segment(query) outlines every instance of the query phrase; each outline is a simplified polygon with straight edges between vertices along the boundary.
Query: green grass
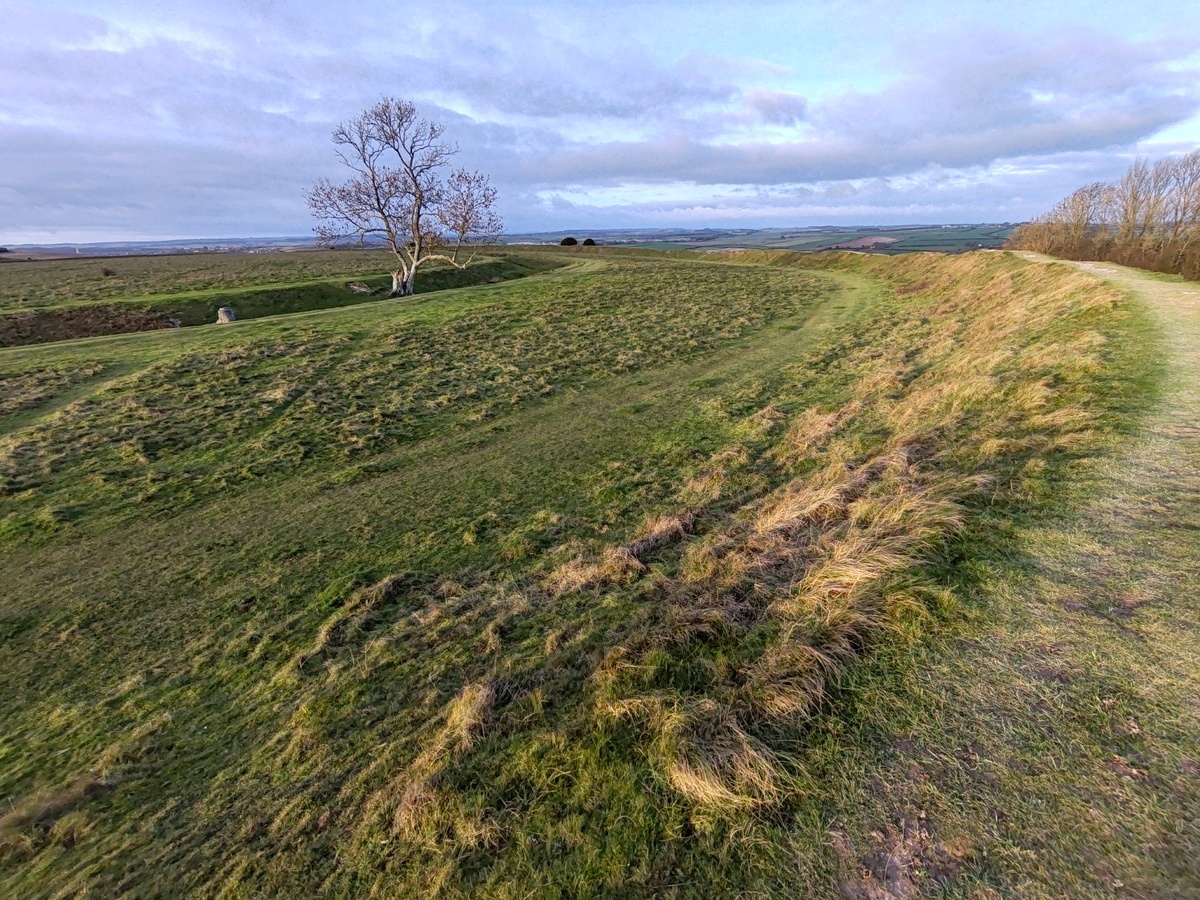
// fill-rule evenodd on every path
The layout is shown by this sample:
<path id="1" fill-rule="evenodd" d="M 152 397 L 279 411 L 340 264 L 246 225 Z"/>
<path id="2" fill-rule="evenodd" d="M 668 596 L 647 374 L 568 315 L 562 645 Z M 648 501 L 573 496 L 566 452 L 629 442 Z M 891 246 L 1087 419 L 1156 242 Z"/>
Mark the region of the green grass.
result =
<path id="1" fill-rule="evenodd" d="M 360 278 L 390 271 L 392 258 L 386 251 L 331 250 L 278 253 L 203 253 L 9 262 L 0 267 L 0 310 L 15 310 L 198 291 L 224 291 L 259 287 L 265 284 L 289 284 L 338 278 Z M 107 269 L 114 273 L 108 276 L 101 274 Z"/>
<path id="2" fill-rule="evenodd" d="M 233 306 L 239 320 L 362 304 L 386 297 L 391 285 L 387 257 L 372 251 L 345 251 L 341 252 L 281 254 L 297 262 L 292 270 L 282 271 L 272 254 L 129 257 L 131 272 L 127 278 L 107 278 L 72 260 L 53 260 L 0 269 L 0 310 L 10 310 L 0 316 L 0 348 L 104 335 L 215 323 L 218 308 Z M 554 269 L 563 262 L 546 254 L 506 254 L 478 259 L 464 270 L 434 262 L 424 269 L 416 284 L 417 294 L 504 281 Z M 351 276 L 271 283 L 252 279 L 286 275 L 296 278 L 338 269 L 349 270 Z M 201 289 L 179 290 L 180 285 L 205 284 Z M 179 260 L 189 261 L 195 268 L 180 269 Z"/>
<path id="3" fill-rule="evenodd" d="M 228 334 L 163 335 L 174 357 L 112 382 L 50 421 L 28 429 L 0 466 L 4 478 L 0 517 L 7 532 L 33 532 L 62 515 L 84 526 L 96 511 L 104 514 L 101 529 L 125 513 L 141 518 L 149 506 L 168 509 L 224 491 L 232 485 L 316 468 L 333 469 L 329 477 L 351 479 L 363 465 L 377 471 L 385 454 L 456 427 L 487 421 L 526 401 L 577 388 L 591 379 L 636 370 L 701 352 L 784 313 L 813 294 L 815 288 L 796 285 L 792 293 L 779 288 L 796 280 L 778 272 L 753 270 L 732 281 L 715 277 L 730 270 L 654 264 L 513 290 L 493 288 L 486 306 L 466 312 L 452 300 L 421 300 L 350 311 L 337 319 L 286 317 L 263 329 L 247 324 Z M 32 398 L 26 404 L 54 402 L 44 382 L 71 383 L 59 368 L 25 371 L 20 387 Z M 123 358 L 88 349 L 92 369 Z M 711 285 L 723 291 L 720 297 L 698 299 Z"/>
<path id="4" fill-rule="evenodd" d="M 1069 511 L 1063 491 L 1098 491 L 1084 478 L 1123 442 L 1154 399 L 1153 329 L 1137 306 L 1088 279 L 995 255 L 949 260 L 735 254 L 703 261 L 600 251 L 574 266 L 508 283 L 210 328 L 116 336 L 0 352 L 3 582 L 0 604 L 0 773 L 0 884 L 14 895 L 111 894 L 612 896 L 831 895 L 888 881 L 874 854 L 909 860 L 903 877 L 926 892 L 1029 894 L 1072 883 L 1090 812 L 1071 806 L 1054 823 L 1067 835 L 1044 860 L 1031 854 L 1048 843 L 1024 791 L 1046 726 L 1011 694 L 995 705 L 1018 742 L 1002 757 L 988 693 L 1025 671 L 990 652 L 1023 640 L 1027 612 L 1006 591 L 1026 569 L 1029 537 Z M 1129 690 L 1065 727 L 1050 772 L 1062 775 L 1064 746 L 1141 709 Z M 1134 813 L 1142 826 L 1179 820 L 1182 813 L 1150 799 Z M 1044 797 L 1061 800 L 1073 782 L 1064 777 L 1044 783 Z M 832 660 L 818 671 L 798 661 L 812 650 Z M 1022 825 L 997 831 L 996 808 Z"/>

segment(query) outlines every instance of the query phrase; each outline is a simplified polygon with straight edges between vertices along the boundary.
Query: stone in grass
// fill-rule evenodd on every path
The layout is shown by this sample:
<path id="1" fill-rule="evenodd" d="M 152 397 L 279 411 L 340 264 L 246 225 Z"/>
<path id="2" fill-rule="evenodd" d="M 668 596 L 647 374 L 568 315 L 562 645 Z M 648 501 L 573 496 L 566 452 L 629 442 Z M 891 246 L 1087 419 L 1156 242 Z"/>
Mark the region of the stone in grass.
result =
<path id="1" fill-rule="evenodd" d="M 354 293 L 364 294 L 368 294 L 372 292 L 372 289 L 366 284 L 359 282 L 347 282 L 346 287 Z"/>
<path id="2" fill-rule="evenodd" d="M 235 310 L 231 307 L 222 307 L 217 310 L 217 324 L 228 323 L 236 321 L 236 315 Z"/>

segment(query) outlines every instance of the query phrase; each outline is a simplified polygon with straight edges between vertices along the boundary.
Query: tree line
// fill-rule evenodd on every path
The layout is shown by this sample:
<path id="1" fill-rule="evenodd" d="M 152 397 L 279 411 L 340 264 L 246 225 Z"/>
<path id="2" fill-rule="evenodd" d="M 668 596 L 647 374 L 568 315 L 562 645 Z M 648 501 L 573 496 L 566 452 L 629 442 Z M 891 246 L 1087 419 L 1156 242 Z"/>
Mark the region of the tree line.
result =
<path id="1" fill-rule="evenodd" d="M 1200 280 L 1200 149 L 1183 156 L 1165 158 L 1152 163 L 1145 159 L 1137 159 L 1120 179 L 1112 183 L 1098 182 L 1082 187 L 1057 203 L 1051 210 L 1017 229 L 1011 239 L 1014 246 L 1069 259 L 1105 260 L 1162 272 L 1180 274 L 1187 279 Z"/>

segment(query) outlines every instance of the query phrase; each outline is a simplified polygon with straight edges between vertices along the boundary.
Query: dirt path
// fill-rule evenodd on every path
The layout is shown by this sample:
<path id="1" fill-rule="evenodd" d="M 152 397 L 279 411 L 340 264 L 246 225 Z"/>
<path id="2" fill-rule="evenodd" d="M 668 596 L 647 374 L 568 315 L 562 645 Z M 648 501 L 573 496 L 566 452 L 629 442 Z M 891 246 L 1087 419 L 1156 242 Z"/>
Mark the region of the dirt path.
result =
<path id="1" fill-rule="evenodd" d="M 1017 670 L 1044 684 L 1037 695 L 1053 712 L 1046 718 L 1062 731 L 1063 741 L 1042 748 L 1051 760 L 1062 752 L 1060 777 L 1045 782 L 1047 805 L 1064 829 L 1075 829 L 1076 839 L 1051 841 L 1064 868 L 1079 867 L 1116 896 L 1200 897 L 1200 285 L 1177 282 L 1110 263 L 1067 263 L 1130 292 L 1147 307 L 1158 327 L 1162 372 L 1158 401 L 1131 440 L 1085 475 L 1075 514 L 1029 533 L 1028 579 L 1012 588 L 996 634 L 1021 658 Z M 1021 254 L 1038 263 L 1047 258 Z"/>
<path id="2" fill-rule="evenodd" d="M 1107 461 L 1097 473 L 1102 488 L 1079 522 L 1082 529 L 1129 553 L 1129 574 L 1136 576 L 1138 595 L 1145 595 L 1140 605 L 1161 603 L 1192 619 L 1200 602 L 1200 352 L 1200 285 L 1166 280 L 1141 271 L 1106 263 L 1068 262 L 1073 266 L 1125 289 L 1146 305 L 1160 329 L 1163 375 L 1159 401 L 1125 452 Z M 1191 679 L 1199 675 L 1191 665 L 1179 673 Z M 1189 698 L 1195 711 L 1199 691 Z M 1163 660 L 1174 668 L 1174 659 Z"/>
<path id="3" fill-rule="evenodd" d="M 1067 898 L 1200 898 L 1200 352 L 1200 287 L 1109 264 L 1069 263 L 1130 292 L 1151 315 L 1134 330 L 1145 337 L 1144 353 L 1160 355 L 1156 404 L 1141 420 L 1137 433 L 1115 439 L 1108 454 L 1083 461 L 1061 487 L 1060 510 L 1050 517 L 1012 522 L 999 549 L 977 566 L 978 584 L 968 602 L 979 612 L 978 627 L 924 655 L 888 763 L 872 776 L 873 790 L 861 800 L 878 847 L 904 876 L 863 886 L 851 879 L 842 896 L 877 899 L 940 896 L 939 878 L 963 863 L 962 894 L 976 897 Z M 1046 257 L 1020 254 L 1034 263 L 1054 263 Z"/>

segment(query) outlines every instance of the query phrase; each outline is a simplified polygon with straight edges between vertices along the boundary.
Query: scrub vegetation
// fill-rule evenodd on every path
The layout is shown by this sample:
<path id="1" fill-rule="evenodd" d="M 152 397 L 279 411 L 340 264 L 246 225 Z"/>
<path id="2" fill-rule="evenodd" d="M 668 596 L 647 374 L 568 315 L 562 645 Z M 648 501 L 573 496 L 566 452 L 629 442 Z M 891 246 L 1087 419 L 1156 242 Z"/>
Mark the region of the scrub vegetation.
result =
<path id="1" fill-rule="evenodd" d="M 1137 159 L 1120 179 L 1112 183 L 1097 182 L 1077 189 L 1044 214 L 1015 230 L 1010 241 L 1014 247 L 1074 260 L 1105 260 L 1200 281 L 1200 148 L 1181 156 L 1163 157 L 1152 164 L 1146 159 Z"/>
<path id="2" fill-rule="evenodd" d="M 12 349 L 0 353 L 0 541 L 4 541 L 0 713 L 0 886 L 12 895 L 643 896 L 1094 896 L 1132 885 L 1145 894 L 1195 885 L 1198 723 L 1185 687 L 1153 672 L 1197 657 L 1195 587 L 1175 573 L 1195 544 L 1194 498 L 1178 497 L 1155 585 L 1184 599 L 1146 627 L 1114 554 L 1103 555 L 1098 507 L 1165 389 L 1155 320 L 1125 289 L 1070 268 L 998 254 L 893 257 L 753 251 L 668 256 L 592 249 L 513 257 L 538 275 L 517 281 L 238 324 Z M 1193 625 L 1141 656 L 1128 634 L 1174 618 Z M 1168 832 L 1157 857 L 1137 852 Z"/>

